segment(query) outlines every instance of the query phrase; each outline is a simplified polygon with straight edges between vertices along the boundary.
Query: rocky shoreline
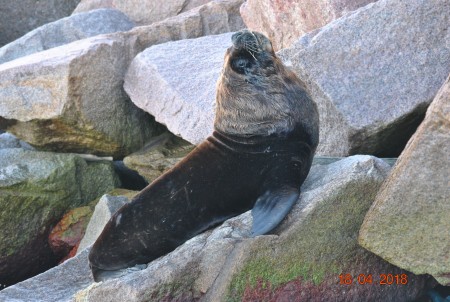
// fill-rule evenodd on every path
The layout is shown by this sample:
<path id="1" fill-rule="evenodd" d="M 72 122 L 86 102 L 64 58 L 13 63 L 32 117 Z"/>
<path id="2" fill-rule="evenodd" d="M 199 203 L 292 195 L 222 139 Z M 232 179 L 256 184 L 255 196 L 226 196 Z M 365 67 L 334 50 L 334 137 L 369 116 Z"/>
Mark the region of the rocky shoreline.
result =
<path id="1" fill-rule="evenodd" d="M 305 3 L 294 1 L 288 5 L 268 0 L 212 0 L 171 1 L 156 8 L 153 1 L 102 1 L 82 0 L 71 16 L 61 15 L 0 48 L 0 229 L 0 290 L 0 301 L 356 301 L 439 301 L 450 294 L 450 82 L 450 3 L 446 0 L 378 0 Z M 119 278 L 95 284 L 86 261 L 89 249 L 110 216 L 149 183 L 180 160 L 213 131 L 215 87 L 232 33 L 244 28 L 265 32 L 272 40 L 279 56 L 305 83 L 320 112 L 320 141 L 315 161 L 295 208 L 273 234 L 250 239 L 251 214 L 246 212 L 186 242 L 176 250 L 148 264 L 146 268 L 133 269 Z"/>

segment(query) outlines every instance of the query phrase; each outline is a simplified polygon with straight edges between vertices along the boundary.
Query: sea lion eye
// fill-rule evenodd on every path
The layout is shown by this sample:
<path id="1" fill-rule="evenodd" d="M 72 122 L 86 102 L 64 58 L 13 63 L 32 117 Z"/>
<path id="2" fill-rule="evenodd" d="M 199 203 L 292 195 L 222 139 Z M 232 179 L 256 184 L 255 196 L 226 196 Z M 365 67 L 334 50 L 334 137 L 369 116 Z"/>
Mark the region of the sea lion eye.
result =
<path id="1" fill-rule="evenodd" d="M 244 68 L 247 64 L 249 62 L 245 59 L 241 59 L 243 58 L 236 60 L 236 66 L 240 68 Z"/>

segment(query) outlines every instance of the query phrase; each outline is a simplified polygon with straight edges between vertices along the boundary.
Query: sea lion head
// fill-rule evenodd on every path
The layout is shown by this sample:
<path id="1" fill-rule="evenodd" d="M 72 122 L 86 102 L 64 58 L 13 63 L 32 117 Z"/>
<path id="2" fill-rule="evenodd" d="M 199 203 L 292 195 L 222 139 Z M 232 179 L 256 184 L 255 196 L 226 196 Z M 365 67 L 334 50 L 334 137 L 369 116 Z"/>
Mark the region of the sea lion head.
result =
<path id="1" fill-rule="evenodd" d="M 261 72 L 266 73 L 273 72 L 273 64 L 276 57 L 270 40 L 261 33 L 245 30 L 232 34 L 232 40 L 233 46 L 228 49 L 227 53 L 230 66 L 236 73 L 243 75 L 245 80 L 256 83 L 260 80 Z"/>
<path id="2" fill-rule="evenodd" d="M 269 39 L 262 34 L 254 31 L 243 30 L 231 35 L 232 46 L 226 50 L 222 72 L 217 84 L 215 129 L 222 133 L 243 136 L 266 136 L 274 134 L 282 135 L 291 132 L 301 123 L 308 124 L 316 126 L 318 124 L 317 109 L 306 91 L 305 85 L 295 74 L 286 67 L 276 55 Z M 307 129 L 313 132 L 317 129 Z M 316 116 L 309 116 L 311 112 Z"/>

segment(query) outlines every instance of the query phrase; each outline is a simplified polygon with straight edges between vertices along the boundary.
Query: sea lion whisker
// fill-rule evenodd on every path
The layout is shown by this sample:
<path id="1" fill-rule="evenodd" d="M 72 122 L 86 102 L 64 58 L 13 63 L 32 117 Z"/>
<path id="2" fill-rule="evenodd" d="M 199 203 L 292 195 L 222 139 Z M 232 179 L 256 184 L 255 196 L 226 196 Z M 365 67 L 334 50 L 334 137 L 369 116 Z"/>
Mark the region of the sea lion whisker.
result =
<path id="1" fill-rule="evenodd" d="M 258 45 L 255 42 L 251 41 L 244 41 L 243 44 L 244 42 L 244 47 L 248 52 L 249 50 L 257 53 L 260 52 Z"/>
<path id="2" fill-rule="evenodd" d="M 260 50 L 259 49 L 252 46 L 244 43 L 244 48 L 249 52 L 260 53 Z"/>
<path id="3" fill-rule="evenodd" d="M 256 61 L 257 60 L 253 53 L 249 51 L 249 53 L 255 60 Z"/>
<path id="4" fill-rule="evenodd" d="M 244 42 L 244 46 L 248 49 L 249 49 L 255 52 L 259 52 L 259 49 L 257 45 L 256 44 L 249 41 L 245 41 L 247 42 Z"/>

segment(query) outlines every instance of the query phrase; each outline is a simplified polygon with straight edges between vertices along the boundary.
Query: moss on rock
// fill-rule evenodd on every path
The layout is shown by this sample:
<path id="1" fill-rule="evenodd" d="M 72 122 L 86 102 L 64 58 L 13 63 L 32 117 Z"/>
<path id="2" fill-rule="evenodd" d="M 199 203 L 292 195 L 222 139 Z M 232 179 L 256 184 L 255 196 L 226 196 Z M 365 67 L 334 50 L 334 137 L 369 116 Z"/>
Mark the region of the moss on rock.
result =
<path id="1" fill-rule="evenodd" d="M 349 268 L 363 249 L 359 247 L 356 240 L 360 225 L 377 192 L 380 182 L 370 180 L 350 182 L 343 188 L 319 202 L 311 210 L 296 226 L 278 238 L 268 241 L 258 241 L 252 247 L 252 251 L 248 252 L 249 257 L 239 273 L 235 275 L 230 285 L 227 301 L 241 301 L 244 291 L 248 288 L 254 288 L 260 285 L 270 288 L 273 292 L 283 285 L 296 280 L 302 280 L 302 282 L 311 282 L 317 286 L 324 282 L 337 281 L 339 273 Z"/>

